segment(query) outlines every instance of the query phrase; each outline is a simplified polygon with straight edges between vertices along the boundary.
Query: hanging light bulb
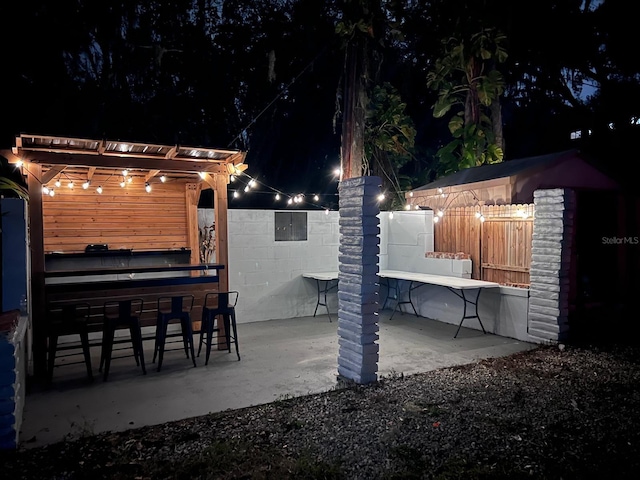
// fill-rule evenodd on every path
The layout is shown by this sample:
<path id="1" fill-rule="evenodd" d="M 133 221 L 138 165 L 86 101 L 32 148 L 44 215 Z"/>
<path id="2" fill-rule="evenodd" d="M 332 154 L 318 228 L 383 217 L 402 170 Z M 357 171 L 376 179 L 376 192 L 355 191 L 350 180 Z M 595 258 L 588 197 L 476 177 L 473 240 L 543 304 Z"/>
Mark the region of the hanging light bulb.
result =
<path id="1" fill-rule="evenodd" d="M 393 219 L 393 217 L 394 215 L 392 211 L 389 213 L 389 219 Z"/>
<path id="2" fill-rule="evenodd" d="M 49 194 L 52 198 L 55 194 L 55 193 L 54 189 L 50 189 Z"/>
<path id="3" fill-rule="evenodd" d="M 409 191 L 409 196 L 412 197 L 414 196 L 414 192 L 412 190 L 410 193 Z"/>
<path id="4" fill-rule="evenodd" d="M 250 189 L 249 185 L 246 185 L 244 189 L 245 192 L 248 192 Z"/>
<path id="5" fill-rule="evenodd" d="M 404 208 L 406 209 L 404 210 L 411 210 L 411 206 L 410 204 L 406 204 Z"/>
<path id="6" fill-rule="evenodd" d="M 438 217 L 442 217 L 444 213 L 444 211 L 442 210 L 438 210 L 437 215 Z"/>
<path id="7" fill-rule="evenodd" d="M 73 189 L 74 187 L 74 183 L 73 181 L 69 181 L 68 186 L 69 189 Z"/>
<path id="8" fill-rule="evenodd" d="M 479 217 L 481 222 L 484 222 L 485 220 L 485 219 L 484 215 L 482 215 Z"/>
<path id="9" fill-rule="evenodd" d="M 287 202 L 290 206 L 291 205 L 293 201 L 292 198 L 289 198 Z"/>
<path id="10" fill-rule="evenodd" d="M 147 193 L 150 193 L 152 189 L 151 185 L 147 182 L 146 184 L 145 182 L 145 189 Z"/>
<path id="11" fill-rule="evenodd" d="M 98 194 L 102 194 L 103 190 L 101 186 L 98 186 L 96 190 Z"/>
<path id="12" fill-rule="evenodd" d="M 420 209 L 419 205 L 415 205 L 415 210 L 419 210 Z"/>
<path id="13" fill-rule="evenodd" d="M 385 198 L 385 197 L 384 193 L 380 193 L 382 194 L 379 194 L 377 198 L 380 202 L 384 200 Z"/>
<path id="14" fill-rule="evenodd" d="M 131 176 L 127 177 L 127 181 L 128 183 L 132 183 L 133 179 L 133 178 L 134 177 Z"/>
<path id="15" fill-rule="evenodd" d="M 123 181 L 120 182 L 120 185 L 123 189 L 126 185 L 126 183 L 123 178 Z"/>
<path id="16" fill-rule="evenodd" d="M 206 175 L 207 175 L 206 172 L 199 172 L 199 175 L 201 179 L 205 179 Z"/>
<path id="17" fill-rule="evenodd" d="M 163 174 L 160 178 L 160 180 L 163 184 L 164 183 L 166 182 L 166 178 Z"/>
<path id="18" fill-rule="evenodd" d="M 239 195 L 238 191 L 234 191 L 233 193 L 233 197 L 236 198 L 240 197 L 239 196 Z"/>
<path id="19" fill-rule="evenodd" d="M 88 179 L 87 181 L 82 184 L 82 188 L 86 190 L 87 189 L 89 188 L 90 182 Z"/>
<path id="20" fill-rule="evenodd" d="M 329 209 L 325 209 L 325 215 L 329 215 Z"/>
<path id="21" fill-rule="evenodd" d="M 49 193 L 49 188 L 45 185 L 43 185 L 42 191 L 44 195 L 48 195 Z"/>
<path id="22" fill-rule="evenodd" d="M 61 186 L 61 182 L 59 178 L 57 181 L 56 179 L 55 186 L 55 187 L 59 188 Z"/>
<path id="23" fill-rule="evenodd" d="M 319 201 L 319 197 L 316 193 L 316 195 L 314 195 L 314 201 L 317 201 L 315 202 Z"/>
<path id="24" fill-rule="evenodd" d="M 280 200 L 281 197 L 279 193 L 278 192 L 275 196 L 275 200 Z"/>
<path id="25" fill-rule="evenodd" d="M 254 188 L 256 184 L 255 180 L 251 179 L 249 183 L 249 186 L 253 188 L 253 186 Z"/>
<path id="26" fill-rule="evenodd" d="M 480 211 L 476 211 L 475 213 L 475 217 L 478 218 L 480 218 L 481 214 Z"/>
<path id="27" fill-rule="evenodd" d="M 433 222 L 436 223 L 438 223 L 439 219 L 439 217 L 438 216 L 434 216 L 433 218 Z"/>
<path id="28" fill-rule="evenodd" d="M 16 168 L 19 168 L 23 166 L 24 162 L 22 160 L 18 160 L 15 164 Z"/>
<path id="29" fill-rule="evenodd" d="M 235 180 L 235 175 L 231 175 L 230 178 L 230 182 L 234 182 Z"/>
<path id="30" fill-rule="evenodd" d="M 122 173 L 123 177 L 127 177 L 128 173 L 128 170 L 126 169 L 122 171 Z"/>

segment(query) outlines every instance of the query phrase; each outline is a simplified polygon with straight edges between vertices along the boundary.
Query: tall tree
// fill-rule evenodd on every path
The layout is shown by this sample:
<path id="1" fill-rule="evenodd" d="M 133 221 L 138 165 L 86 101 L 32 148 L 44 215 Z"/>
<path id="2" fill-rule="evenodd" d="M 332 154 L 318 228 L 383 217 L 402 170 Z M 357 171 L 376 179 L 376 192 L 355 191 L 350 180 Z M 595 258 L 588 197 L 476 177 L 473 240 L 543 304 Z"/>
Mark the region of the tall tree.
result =
<path id="1" fill-rule="evenodd" d="M 459 35 L 448 38 L 443 42 L 445 47 L 443 56 L 436 60 L 434 67 L 427 76 L 427 84 L 439 93 L 433 113 L 436 118 L 442 118 L 457 106 L 458 110 L 449 121 L 449 130 L 455 139 L 437 151 L 441 164 L 441 173 L 446 174 L 472 166 L 499 162 L 503 160 L 502 120 L 500 112 L 500 97 L 504 88 L 504 81 L 502 75 L 496 68 L 498 63 L 502 63 L 508 58 L 504 45 L 506 38 L 502 33 L 492 28 L 486 28 L 467 37 Z"/>

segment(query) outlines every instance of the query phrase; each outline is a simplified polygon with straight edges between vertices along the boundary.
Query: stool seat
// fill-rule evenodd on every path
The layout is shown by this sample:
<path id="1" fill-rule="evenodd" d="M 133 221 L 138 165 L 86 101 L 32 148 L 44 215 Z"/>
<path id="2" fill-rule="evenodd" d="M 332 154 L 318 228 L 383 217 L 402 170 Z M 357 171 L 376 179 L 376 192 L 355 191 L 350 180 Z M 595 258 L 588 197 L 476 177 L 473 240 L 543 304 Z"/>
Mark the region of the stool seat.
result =
<path id="1" fill-rule="evenodd" d="M 109 374 L 112 359 L 115 331 L 121 328 L 128 328 L 130 333 L 131 342 L 133 350 L 133 355 L 138 366 L 141 366 L 143 374 L 146 374 L 140 319 L 143 308 L 143 300 L 139 298 L 114 301 L 107 301 L 104 305 L 103 328 L 103 341 L 100 367 L 99 371 L 103 373 L 103 380 L 106 381 Z"/>
<path id="2" fill-rule="evenodd" d="M 193 330 L 191 318 L 191 313 L 195 298 L 193 295 L 181 295 L 177 296 L 164 296 L 158 298 L 156 332 L 153 362 L 158 358 L 157 371 L 161 371 L 165 349 L 168 325 L 175 320 L 180 321 L 184 350 L 187 358 L 191 357 L 194 367 L 196 367 L 196 363 L 193 340 Z"/>
<path id="3" fill-rule="evenodd" d="M 91 306 L 87 303 L 77 303 L 75 304 L 63 305 L 59 307 L 49 307 L 47 313 L 48 364 L 47 373 L 47 382 L 51 384 L 58 347 L 58 340 L 60 336 L 75 335 L 79 335 L 85 363 L 89 380 L 93 381 L 93 377 L 90 352 L 90 348 L 88 336 L 88 324 L 91 314 Z"/>
<path id="4" fill-rule="evenodd" d="M 205 365 L 207 365 L 210 357 L 211 348 L 212 344 L 220 344 L 212 341 L 213 333 L 218 332 L 222 329 L 225 336 L 226 346 L 230 354 L 231 350 L 231 342 L 233 341 L 238 359 L 241 359 L 239 352 L 236 321 L 235 307 L 237 303 L 239 295 L 238 291 L 230 291 L 226 292 L 211 292 L 205 295 L 203 307 L 198 354 L 199 357 L 206 336 L 206 350 Z M 218 317 L 222 317 L 222 324 L 221 326 Z M 234 332 L 231 336 L 231 328 Z"/>

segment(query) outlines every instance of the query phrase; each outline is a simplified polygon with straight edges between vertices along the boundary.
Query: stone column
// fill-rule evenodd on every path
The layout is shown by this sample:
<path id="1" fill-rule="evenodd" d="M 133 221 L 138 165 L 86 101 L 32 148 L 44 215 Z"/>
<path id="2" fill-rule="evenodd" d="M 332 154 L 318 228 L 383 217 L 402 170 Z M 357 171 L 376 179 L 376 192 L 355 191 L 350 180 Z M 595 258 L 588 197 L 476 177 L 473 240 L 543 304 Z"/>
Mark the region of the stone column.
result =
<path id="1" fill-rule="evenodd" d="M 339 217 L 340 232 L 338 300 L 339 304 L 338 319 L 339 352 L 338 363 L 338 374 L 342 379 L 360 384 L 364 384 L 377 381 L 379 352 L 378 337 L 379 284 L 378 275 L 379 236 L 380 231 L 378 215 L 379 209 L 377 198 L 380 192 L 381 181 L 380 177 L 357 177 L 342 181 L 339 186 Z"/>
<path id="2" fill-rule="evenodd" d="M 532 252 L 530 275 L 530 295 L 528 313 L 528 333 L 531 341 L 537 343 L 564 341 L 568 333 L 568 321 L 571 253 L 572 236 L 574 230 L 575 192 L 567 189 L 550 189 L 548 190 L 535 190 L 534 195 L 535 212 L 533 227 Z"/>

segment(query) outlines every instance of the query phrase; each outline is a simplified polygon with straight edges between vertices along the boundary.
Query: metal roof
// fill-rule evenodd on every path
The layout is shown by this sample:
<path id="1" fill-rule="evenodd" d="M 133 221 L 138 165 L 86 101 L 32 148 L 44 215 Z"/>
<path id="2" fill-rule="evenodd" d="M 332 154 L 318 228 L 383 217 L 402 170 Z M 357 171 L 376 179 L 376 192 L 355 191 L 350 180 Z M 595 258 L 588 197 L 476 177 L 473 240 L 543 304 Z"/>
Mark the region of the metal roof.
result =
<path id="1" fill-rule="evenodd" d="M 561 159 L 571 157 L 579 154 L 579 150 L 574 149 L 540 156 L 521 158 L 494 164 L 483 165 L 475 167 L 467 168 L 447 176 L 443 177 L 421 187 L 414 189 L 414 191 L 421 191 L 473 183 L 500 178 L 510 177 L 528 170 L 538 169 Z"/>

